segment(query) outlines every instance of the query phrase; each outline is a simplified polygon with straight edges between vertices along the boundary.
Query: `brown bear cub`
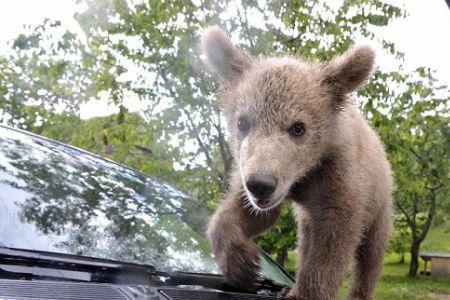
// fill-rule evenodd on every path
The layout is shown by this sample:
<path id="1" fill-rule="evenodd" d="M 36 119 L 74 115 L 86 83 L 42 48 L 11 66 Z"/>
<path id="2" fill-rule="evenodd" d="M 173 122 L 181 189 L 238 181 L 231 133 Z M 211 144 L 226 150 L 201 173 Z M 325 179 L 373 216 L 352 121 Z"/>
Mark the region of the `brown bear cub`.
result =
<path id="1" fill-rule="evenodd" d="M 353 274 L 348 299 L 370 299 L 378 278 L 391 226 L 391 196 L 392 182 L 390 168 L 382 145 L 378 136 L 348 98 L 349 94 L 356 91 L 368 78 L 373 70 L 374 52 L 368 47 L 356 48 L 324 65 L 314 65 L 288 57 L 250 57 L 234 46 L 222 30 L 216 27 L 207 31 L 202 37 L 202 47 L 211 71 L 217 75 L 220 81 L 219 99 L 225 114 L 232 142 L 237 169 L 231 177 L 229 190 L 209 223 L 207 234 L 219 266 L 230 282 L 243 285 L 257 282 L 259 273 L 259 251 L 250 239 L 272 226 L 278 220 L 281 204 L 285 198 L 291 198 L 298 224 L 298 268 L 296 282 L 286 297 L 290 299 L 335 299 L 347 268 L 353 262 Z"/>

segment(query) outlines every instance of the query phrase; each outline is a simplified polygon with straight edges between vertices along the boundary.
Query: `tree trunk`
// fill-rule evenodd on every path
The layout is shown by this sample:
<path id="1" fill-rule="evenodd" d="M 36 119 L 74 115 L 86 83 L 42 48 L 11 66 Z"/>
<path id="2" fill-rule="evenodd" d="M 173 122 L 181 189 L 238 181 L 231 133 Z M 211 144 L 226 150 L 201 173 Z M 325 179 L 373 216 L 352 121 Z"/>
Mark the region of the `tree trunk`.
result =
<path id="1" fill-rule="evenodd" d="M 421 242 L 424 240 L 429 230 L 434 217 L 436 205 L 436 191 L 444 185 L 438 185 L 430 189 L 431 191 L 430 200 L 430 204 L 427 216 L 422 232 L 418 236 L 417 232 L 416 221 L 415 222 L 417 209 L 418 197 L 416 196 L 413 204 L 414 218 L 414 222 L 411 228 L 412 232 L 411 259 L 409 276 L 416 277 L 419 265 L 419 250 Z"/>
<path id="2" fill-rule="evenodd" d="M 405 255 L 403 252 L 401 255 L 400 263 L 403 264 L 405 263 Z"/>
<path id="3" fill-rule="evenodd" d="M 284 247 L 278 251 L 277 254 L 276 261 L 280 266 L 284 268 L 285 262 L 287 258 L 288 251 L 288 247 Z"/>
<path id="4" fill-rule="evenodd" d="M 418 274 L 417 273 L 419 266 L 419 251 L 420 243 L 414 240 L 413 240 L 410 252 L 411 254 L 411 259 L 409 272 L 409 276 L 414 277 Z"/>

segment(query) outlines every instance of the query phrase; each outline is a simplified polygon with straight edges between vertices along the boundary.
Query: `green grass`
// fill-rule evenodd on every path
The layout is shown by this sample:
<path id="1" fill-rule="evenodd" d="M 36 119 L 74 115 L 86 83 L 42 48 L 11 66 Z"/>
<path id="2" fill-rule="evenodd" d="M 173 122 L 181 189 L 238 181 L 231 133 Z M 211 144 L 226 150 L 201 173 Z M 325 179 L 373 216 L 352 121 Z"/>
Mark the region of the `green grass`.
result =
<path id="1" fill-rule="evenodd" d="M 450 223 L 446 224 L 443 224 L 437 227 L 431 228 L 424 241 L 421 246 L 421 251 L 432 252 L 441 252 L 450 253 Z"/>
<path id="2" fill-rule="evenodd" d="M 405 300 L 413 299 L 417 300 L 430 299 L 450 299 L 450 278 L 442 278 L 420 275 L 414 278 L 408 277 L 409 263 L 409 257 L 407 254 L 405 263 L 399 263 L 400 257 L 395 254 L 390 254 L 386 256 L 382 271 L 382 275 L 376 289 L 374 299 L 377 300 Z M 443 226 L 432 228 L 421 248 L 421 251 L 438 252 L 445 252 L 450 253 L 450 232 L 448 226 Z M 286 265 L 286 269 L 290 271 L 295 270 L 295 251 L 289 253 Z M 339 292 L 339 300 L 345 297 L 348 286 L 348 277 Z M 420 260 L 419 272 L 423 270 L 423 261 Z"/>
<path id="3" fill-rule="evenodd" d="M 401 264 L 397 255 L 388 255 L 386 258 L 383 266 L 382 275 L 376 289 L 374 299 L 378 300 L 385 299 L 396 299 L 400 300 L 413 299 L 443 299 L 436 297 L 436 294 L 450 295 L 450 278 L 440 278 L 428 276 L 418 275 L 414 278 L 407 276 L 409 268 L 409 258 L 407 258 L 405 263 Z M 340 299 L 343 299 L 348 286 L 348 278 L 340 292 Z M 423 270 L 423 263 L 421 262 L 419 270 Z"/>

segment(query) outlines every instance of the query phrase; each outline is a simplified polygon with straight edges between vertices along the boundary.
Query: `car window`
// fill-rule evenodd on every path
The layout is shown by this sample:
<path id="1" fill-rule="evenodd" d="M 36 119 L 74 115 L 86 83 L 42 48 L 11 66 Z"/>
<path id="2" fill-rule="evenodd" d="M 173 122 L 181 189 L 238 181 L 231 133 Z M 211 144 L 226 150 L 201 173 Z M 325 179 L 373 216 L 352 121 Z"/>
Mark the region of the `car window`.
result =
<path id="1" fill-rule="evenodd" d="M 183 193 L 160 181 L 116 164 L 63 145 L 0 127 L 0 220 L 0 242 L 7 247 L 49 251 L 149 264 L 160 270 L 171 270 L 219 274 L 220 272 L 211 255 L 210 248 L 204 237 L 205 227 L 211 212 Z M 278 282 L 288 284 L 292 281 L 272 262 L 264 257 L 262 265 L 266 276 Z"/>

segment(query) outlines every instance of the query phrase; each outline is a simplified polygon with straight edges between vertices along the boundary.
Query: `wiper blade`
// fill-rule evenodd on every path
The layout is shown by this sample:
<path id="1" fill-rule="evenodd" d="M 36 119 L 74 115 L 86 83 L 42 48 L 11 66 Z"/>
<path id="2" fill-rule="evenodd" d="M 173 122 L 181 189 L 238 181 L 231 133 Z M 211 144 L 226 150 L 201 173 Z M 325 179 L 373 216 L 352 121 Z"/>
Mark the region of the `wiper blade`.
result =
<path id="1" fill-rule="evenodd" d="M 276 282 L 268 278 L 264 278 L 253 288 L 237 287 L 229 284 L 225 279 L 223 275 L 199 273 L 181 272 L 156 272 L 162 277 L 168 276 L 164 281 L 165 285 L 174 286 L 188 285 L 195 286 L 202 286 L 207 288 L 225 291 L 246 293 L 269 294 L 277 294 L 289 286 L 287 286 Z"/>
<path id="2" fill-rule="evenodd" d="M 141 284 L 153 286 L 199 286 L 210 289 L 233 292 L 256 293 L 264 293 L 268 291 L 274 293 L 280 292 L 285 286 L 266 278 L 261 281 L 254 291 L 230 286 L 222 275 L 174 271 L 170 272 L 157 270 L 151 265 L 123 262 L 105 259 L 41 251 L 10 248 L 0 246 L 0 278 L 11 279 L 23 279 L 62 280 L 126 284 Z"/>
<path id="3" fill-rule="evenodd" d="M 109 268 L 118 268 L 124 265 L 143 266 L 138 264 L 127 263 L 104 259 L 73 255 L 69 254 L 63 254 L 50 252 L 31 250 L 18 249 L 5 247 L 0 247 L 0 257 L 5 259 L 9 258 L 10 259 L 18 258 L 17 259 L 25 259 L 42 262 L 49 261 L 56 263 L 65 263 L 80 266 L 91 266 Z M 145 266 L 149 268 L 153 270 L 155 269 L 151 266 Z"/>
<path id="4" fill-rule="evenodd" d="M 52 278 L 62 280 L 87 281 L 99 282 L 136 283 L 147 284 L 152 281 L 152 274 L 156 273 L 155 267 L 149 265 L 121 262 L 111 260 L 64 254 L 41 251 L 17 249 L 4 247 L 0 247 L 0 277 L 5 278 L 44 279 Z"/>

